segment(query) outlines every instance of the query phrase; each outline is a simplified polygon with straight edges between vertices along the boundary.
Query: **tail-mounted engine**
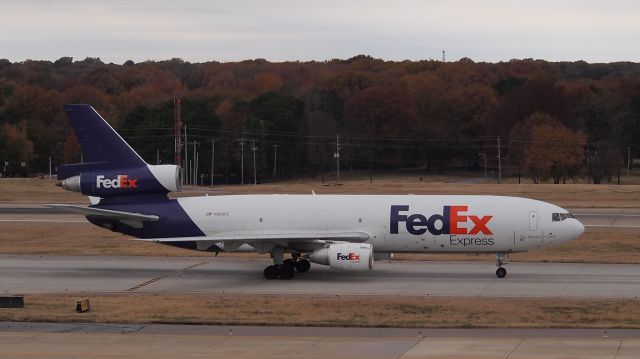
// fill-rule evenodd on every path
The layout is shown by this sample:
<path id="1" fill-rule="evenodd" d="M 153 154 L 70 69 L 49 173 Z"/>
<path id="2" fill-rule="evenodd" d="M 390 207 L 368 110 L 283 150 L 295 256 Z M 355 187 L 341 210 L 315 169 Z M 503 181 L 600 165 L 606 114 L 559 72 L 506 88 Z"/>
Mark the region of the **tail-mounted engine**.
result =
<path id="1" fill-rule="evenodd" d="M 179 166 L 173 165 L 145 165 L 143 166 L 127 167 L 115 169 L 91 169 L 85 172 L 81 172 L 77 175 L 69 177 L 61 181 L 61 185 L 64 189 L 72 191 L 80 192 L 85 195 L 105 198 L 124 195 L 140 194 L 161 193 L 165 194 L 169 192 L 181 191 L 182 177 L 182 173 Z"/>

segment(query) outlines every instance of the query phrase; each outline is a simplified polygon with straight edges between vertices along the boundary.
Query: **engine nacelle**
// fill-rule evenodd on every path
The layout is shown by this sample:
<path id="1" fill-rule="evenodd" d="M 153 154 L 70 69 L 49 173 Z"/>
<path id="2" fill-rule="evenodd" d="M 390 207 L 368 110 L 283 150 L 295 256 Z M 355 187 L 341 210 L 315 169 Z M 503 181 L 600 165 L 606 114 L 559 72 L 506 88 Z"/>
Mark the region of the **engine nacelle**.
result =
<path id="1" fill-rule="evenodd" d="M 67 178 L 61 182 L 61 186 L 67 190 L 79 192 L 87 196 L 108 197 L 136 194 L 165 193 L 177 191 L 181 191 L 182 179 L 182 173 L 180 167 L 175 165 L 147 165 L 143 166 L 115 169 L 107 169 L 103 170 L 97 169 L 87 172 L 83 172 L 76 176 Z"/>
<path id="2" fill-rule="evenodd" d="M 309 256 L 310 261 L 318 264 L 327 265 L 334 269 L 346 271 L 360 271 L 371 270 L 373 267 L 373 245 L 366 243 L 334 243 L 312 252 Z"/>

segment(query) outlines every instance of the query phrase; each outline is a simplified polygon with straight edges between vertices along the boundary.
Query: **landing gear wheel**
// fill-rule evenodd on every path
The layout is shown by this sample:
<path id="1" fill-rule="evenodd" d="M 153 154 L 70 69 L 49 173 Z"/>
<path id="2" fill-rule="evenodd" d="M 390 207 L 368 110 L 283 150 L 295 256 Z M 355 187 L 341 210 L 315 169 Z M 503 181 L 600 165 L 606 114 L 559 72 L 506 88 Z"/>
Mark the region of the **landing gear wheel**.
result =
<path id="1" fill-rule="evenodd" d="M 265 268 L 263 273 L 265 278 L 270 280 L 275 279 L 277 278 L 280 273 L 280 268 L 275 265 L 271 265 Z"/>
<path id="2" fill-rule="evenodd" d="M 310 266 L 310 261 L 306 259 L 301 259 L 297 261 L 295 265 L 295 269 L 300 273 L 305 273 L 309 271 L 311 264 Z"/>
<path id="3" fill-rule="evenodd" d="M 283 261 L 283 265 L 290 265 L 294 266 L 296 262 L 293 258 L 288 258 Z"/>
<path id="4" fill-rule="evenodd" d="M 295 266 L 290 264 L 284 263 L 279 269 L 280 280 L 281 279 L 287 280 L 293 278 L 295 274 Z"/>
<path id="5" fill-rule="evenodd" d="M 506 268 L 500 267 L 496 270 L 496 276 L 499 278 L 504 278 L 506 276 L 507 272 Z"/>

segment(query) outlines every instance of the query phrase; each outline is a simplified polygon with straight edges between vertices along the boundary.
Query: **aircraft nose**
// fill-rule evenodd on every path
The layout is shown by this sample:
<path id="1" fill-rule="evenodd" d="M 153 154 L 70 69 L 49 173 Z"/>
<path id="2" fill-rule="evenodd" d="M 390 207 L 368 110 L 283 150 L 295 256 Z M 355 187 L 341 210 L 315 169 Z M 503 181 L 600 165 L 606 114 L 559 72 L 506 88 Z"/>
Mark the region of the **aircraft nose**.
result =
<path id="1" fill-rule="evenodd" d="M 576 219 L 574 219 L 572 224 L 572 239 L 575 239 L 582 235 L 584 233 L 585 229 L 584 225 L 579 221 Z"/>

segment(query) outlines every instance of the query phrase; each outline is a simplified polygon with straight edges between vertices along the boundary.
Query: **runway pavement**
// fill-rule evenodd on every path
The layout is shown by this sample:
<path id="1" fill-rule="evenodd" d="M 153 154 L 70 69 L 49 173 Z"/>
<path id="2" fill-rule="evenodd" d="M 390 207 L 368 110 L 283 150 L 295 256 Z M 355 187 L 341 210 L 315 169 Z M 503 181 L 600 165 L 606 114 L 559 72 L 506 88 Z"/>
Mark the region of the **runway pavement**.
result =
<path id="1" fill-rule="evenodd" d="M 0 346 L 3 357 L 18 358 L 200 358 L 355 358 L 535 358 L 637 358 L 640 348 L 640 332 L 636 330 L 611 330 L 606 333 L 602 330 L 528 329 L 438 329 L 336 328 L 244 327 L 169 325 L 14 323 L 0 323 Z"/>
<path id="2" fill-rule="evenodd" d="M 640 298 L 640 265 L 532 263 L 513 263 L 508 266 L 509 274 L 505 279 L 496 279 L 494 264 L 485 262 L 414 262 L 410 261 L 376 262 L 373 271 L 350 273 L 339 272 L 315 264 L 309 273 L 299 274 L 292 280 L 265 280 L 262 275 L 263 268 L 271 263 L 267 258 L 139 257 L 0 255 L 0 269 L 3 279 L 0 283 L 0 292 L 18 294 L 80 292 L 221 293 L 232 294 L 303 294 L 326 295 L 371 295 L 497 297 L 602 298 Z"/>
<path id="3" fill-rule="evenodd" d="M 0 292 L 17 293 L 61 293 L 66 291 L 117 292 L 232 293 L 279 294 L 408 295 L 508 297 L 633 298 L 640 297 L 640 265 L 570 264 L 544 263 L 512 263 L 507 268 L 509 273 L 506 279 L 496 279 L 494 264 L 487 262 L 376 262 L 373 272 L 349 273 L 336 272 L 323 266 L 314 265 L 309 273 L 297 275 L 292 281 L 265 281 L 261 272 L 269 263 L 268 259 L 198 258 L 102 257 L 97 256 L 83 257 L 0 255 L 0 269 L 3 279 L 0 283 Z M 36 225 L 44 225 L 48 222 L 65 222 L 74 225 L 86 222 L 82 215 L 60 213 L 49 208 L 27 205 L 0 205 L 0 221 L 43 222 Z M 640 209 L 574 209 L 574 214 L 588 226 L 605 226 L 640 227 Z"/>

